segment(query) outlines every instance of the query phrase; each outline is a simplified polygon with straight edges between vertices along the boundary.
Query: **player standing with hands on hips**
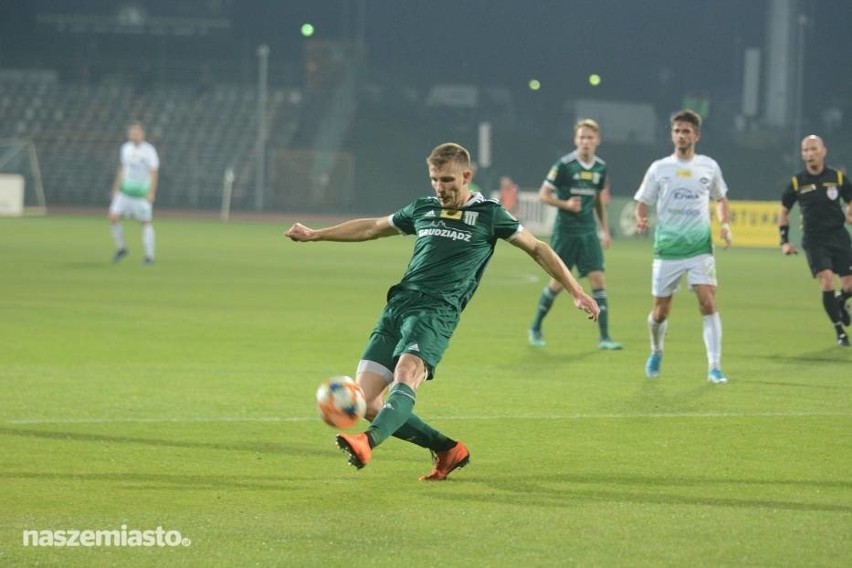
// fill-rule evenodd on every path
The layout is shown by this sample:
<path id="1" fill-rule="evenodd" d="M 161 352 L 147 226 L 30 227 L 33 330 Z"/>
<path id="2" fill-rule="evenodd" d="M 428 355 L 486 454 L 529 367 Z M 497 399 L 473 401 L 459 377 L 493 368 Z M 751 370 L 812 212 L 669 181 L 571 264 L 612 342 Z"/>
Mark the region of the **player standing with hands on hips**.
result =
<path id="1" fill-rule="evenodd" d="M 121 221 L 121 217 L 134 217 L 140 222 L 142 229 L 142 240 L 144 251 L 144 264 L 149 265 L 154 263 L 155 235 L 152 224 L 152 205 L 156 197 L 158 181 L 159 158 L 155 148 L 145 140 L 144 126 L 139 122 L 132 122 L 128 125 L 127 134 L 128 139 L 120 148 L 120 162 L 112 188 L 112 199 L 108 215 L 112 235 L 116 248 L 112 261 L 116 263 L 123 259 L 128 253 L 125 242 Z"/>
<path id="2" fill-rule="evenodd" d="M 710 198 L 716 201 L 716 214 L 721 226 L 721 237 L 729 247 L 732 235 L 728 222 L 727 186 L 717 163 L 710 157 L 696 153 L 696 145 L 700 137 L 701 117 L 692 110 L 683 110 L 674 114 L 670 121 L 674 154 L 652 163 L 635 195 L 635 215 L 638 233 L 645 233 L 649 227 L 648 208 L 656 204 L 657 223 L 655 228 L 652 273 L 653 308 L 648 318 L 651 352 L 646 362 L 645 372 L 649 380 L 658 377 L 660 373 L 667 322 L 673 296 L 679 287 L 682 276 L 686 275 L 689 286 L 695 292 L 703 320 L 703 335 L 709 368 L 707 377 L 708 383 L 727 384 L 727 378 L 720 368 L 722 327 L 716 301 L 717 280 L 709 210 Z"/>
<path id="3" fill-rule="evenodd" d="M 852 185 L 843 172 L 825 166 L 827 150 L 822 139 L 815 135 L 809 135 L 801 141 L 801 154 L 806 166 L 805 170 L 793 176 L 782 195 L 779 216 L 779 226 L 782 252 L 786 255 L 798 254 L 796 248 L 789 240 L 789 212 L 798 201 L 801 213 L 803 232 L 802 243 L 812 275 L 818 282 L 822 291 L 822 305 L 835 330 L 838 346 L 850 347 L 849 337 L 843 326 L 850 326 L 850 315 L 846 303 L 852 295 L 852 239 L 844 225 L 852 222 Z M 840 278 L 841 289 L 835 293 L 835 274 Z M 845 201 L 847 205 L 844 213 L 841 200 Z"/>
<path id="4" fill-rule="evenodd" d="M 391 435 L 431 450 L 435 456 L 434 469 L 420 479 L 438 481 L 469 462 L 470 453 L 462 442 L 446 437 L 413 413 L 418 387 L 433 376 L 464 309 L 476 290 L 498 239 L 504 239 L 525 252 L 572 295 L 576 307 L 595 320 L 599 314 L 599 306 L 583 290 L 560 259 L 547 244 L 537 239 L 497 202 L 471 190 L 472 170 L 469 152 L 453 142 L 436 146 L 427 159 L 428 171 L 434 195 L 420 198 L 389 216 L 351 220 L 331 227 L 314 230 L 297 222 L 284 233 L 286 237 L 298 242 L 317 241 L 359 242 L 398 235 L 414 235 L 416 239 L 411 259 L 401 281 L 389 289 L 386 304 L 363 352 L 355 377 L 367 400 L 366 418 L 372 423 L 365 432 L 357 434 L 338 433 L 336 443 L 348 456 L 349 463 L 359 469 L 369 463 L 374 449 Z"/>

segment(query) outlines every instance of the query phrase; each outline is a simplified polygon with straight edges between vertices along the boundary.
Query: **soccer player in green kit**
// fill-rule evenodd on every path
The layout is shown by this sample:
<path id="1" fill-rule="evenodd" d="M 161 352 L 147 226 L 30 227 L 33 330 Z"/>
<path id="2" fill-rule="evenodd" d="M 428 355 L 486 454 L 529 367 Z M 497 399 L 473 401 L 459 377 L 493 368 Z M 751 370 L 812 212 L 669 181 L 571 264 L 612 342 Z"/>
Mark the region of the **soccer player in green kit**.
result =
<path id="1" fill-rule="evenodd" d="M 604 195 L 608 196 L 609 186 L 606 165 L 595 153 L 600 141 L 600 127 L 593 119 L 582 119 L 575 124 L 574 131 L 575 150 L 564 156 L 553 165 L 539 191 L 539 198 L 543 203 L 557 208 L 557 214 L 552 233 L 551 246 L 570 270 L 576 266 L 580 277 L 587 277 L 592 290 L 592 295 L 602 310 L 598 320 L 599 332 L 599 349 L 618 350 L 622 348 L 621 344 L 611 339 L 608 326 L 608 304 L 605 286 L 603 248 L 608 248 L 611 242 L 604 199 Z M 534 319 L 529 330 L 529 341 L 531 345 L 542 348 L 545 344 L 542 332 L 542 323 L 563 287 L 557 279 L 551 278 L 539 297 Z"/>
<path id="2" fill-rule="evenodd" d="M 430 450 L 435 457 L 433 470 L 420 479 L 438 481 L 469 462 L 470 454 L 463 442 L 449 438 L 432 428 L 413 412 L 418 387 L 426 380 L 431 379 L 458 323 L 461 313 L 475 292 L 498 239 L 504 239 L 524 251 L 573 296 L 575 306 L 595 321 L 600 313 L 597 303 L 584 292 L 567 268 L 549 246 L 532 235 L 498 203 L 470 190 L 472 175 L 470 156 L 467 150 L 453 142 L 435 147 L 427 160 L 428 172 L 435 195 L 419 198 L 390 216 L 351 220 L 328 228 L 312 229 L 297 222 L 284 233 L 286 237 L 298 242 L 317 241 L 359 242 L 402 234 L 416 236 L 412 257 L 401 281 L 389 289 L 387 303 L 371 335 L 358 366 L 356 378 L 367 399 L 367 419 L 372 423 L 363 434 L 337 434 L 336 445 L 348 455 L 349 463 L 360 470 L 371 460 L 373 449 L 392 435 Z"/>

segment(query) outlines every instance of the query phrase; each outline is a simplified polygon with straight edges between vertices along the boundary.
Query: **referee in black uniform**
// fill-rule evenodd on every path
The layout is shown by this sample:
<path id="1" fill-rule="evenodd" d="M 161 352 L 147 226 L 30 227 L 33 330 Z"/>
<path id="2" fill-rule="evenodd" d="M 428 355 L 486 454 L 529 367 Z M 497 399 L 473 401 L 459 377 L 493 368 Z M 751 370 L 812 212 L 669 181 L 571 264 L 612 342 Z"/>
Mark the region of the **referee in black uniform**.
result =
<path id="1" fill-rule="evenodd" d="M 852 222 L 852 185 L 844 173 L 825 166 L 825 159 L 827 151 L 822 138 L 811 134 L 801 141 L 802 157 L 806 165 L 805 170 L 793 176 L 782 195 L 779 222 L 782 252 L 786 255 L 798 254 L 796 248 L 789 240 L 789 213 L 794 204 L 799 203 L 802 219 L 803 232 L 802 243 L 812 275 L 818 280 L 822 291 L 822 304 L 835 330 L 839 346 L 850 347 L 850 340 L 843 326 L 850 326 L 850 314 L 845 302 L 852 296 L 852 240 L 844 225 Z M 835 292 L 835 274 L 840 278 L 841 290 Z M 845 211 L 841 201 L 846 201 Z"/>

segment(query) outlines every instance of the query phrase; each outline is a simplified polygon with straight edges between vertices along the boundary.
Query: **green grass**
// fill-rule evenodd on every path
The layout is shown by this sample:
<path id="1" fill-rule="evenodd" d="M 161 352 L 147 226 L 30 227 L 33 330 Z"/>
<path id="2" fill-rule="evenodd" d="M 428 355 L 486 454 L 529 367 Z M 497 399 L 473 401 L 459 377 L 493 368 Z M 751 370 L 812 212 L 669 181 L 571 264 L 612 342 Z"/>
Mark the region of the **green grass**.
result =
<path id="1" fill-rule="evenodd" d="M 158 220 L 158 264 L 143 268 L 136 224 L 125 223 L 132 256 L 112 267 L 109 233 L 102 217 L 0 219 L 0 441 L 0 566 L 698 566 L 847 566 L 852 554 L 852 469 L 851 352 L 837 347 L 803 258 L 784 258 L 776 251 L 735 249 L 718 252 L 720 309 L 724 328 L 724 366 L 730 385 L 709 385 L 696 300 L 684 290 L 675 298 L 661 379 L 651 383 L 642 376 L 648 343 L 645 320 L 650 307 L 650 242 L 617 241 L 607 255 L 612 335 L 627 346 L 622 352 L 598 352 L 595 327 L 562 296 L 546 322 L 547 348 L 538 351 L 526 346 L 526 330 L 544 279 L 527 256 L 502 242 L 434 380 L 420 389 L 417 413 L 471 447 L 472 464 L 443 483 L 425 484 L 416 479 L 431 467 L 427 452 L 394 439 L 377 449 L 369 466 L 356 474 L 333 446 L 333 431 L 316 418 L 312 398 L 318 382 L 331 375 L 352 373 L 389 287 L 402 274 L 413 240 L 404 237 L 361 244 L 297 244 L 284 240 L 281 225 Z M 192 545 L 172 548 L 38 548 L 21 546 L 23 529 L 116 529 L 177 529 Z"/>

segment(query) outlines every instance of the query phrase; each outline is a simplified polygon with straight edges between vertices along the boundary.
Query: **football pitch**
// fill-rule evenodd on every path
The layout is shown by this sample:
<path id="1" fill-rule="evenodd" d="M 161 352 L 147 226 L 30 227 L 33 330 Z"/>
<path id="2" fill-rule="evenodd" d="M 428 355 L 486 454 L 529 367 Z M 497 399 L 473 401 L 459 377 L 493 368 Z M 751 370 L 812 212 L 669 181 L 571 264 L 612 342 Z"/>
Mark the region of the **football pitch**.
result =
<path id="1" fill-rule="evenodd" d="M 617 240 L 606 255 L 611 332 L 624 351 L 597 351 L 597 329 L 561 295 L 545 323 L 546 348 L 528 347 L 526 332 L 546 276 L 525 254 L 502 242 L 433 380 L 421 387 L 415 411 L 432 425 L 469 445 L 472 463 L 440 484 L 417 481 L 431 466 L 429 452 L 393 438 L 374 451 L 372 463 L 357 473 L 333 445 L 334 431 L 316 417 L 313 391 L 329 375 L 353 374 L 363 346 L 384 303 L 385 292 L 402 274 L 414 242 L 409 236 L 356 244 L 291 243 L 281 236 L 287 224 L 157 219 L 158 264 L 142 267 L 138 223 L 124 222 L 130 255 L 118 265 L 109 264 L 112 248 L 105 215 L 0 219 L 0 441 L 0 565 L 7 566 L 748 566 L 849 566 L 852 546 L 852 350 L 837 347 L 803 257 L 785 258 L 776 250 L 734 249 L 717 252 L 720 312 L 724 330 L 723 366 L 731 384 L 709 385 L 696 298 L 683 289 L 674 300 L 661 378 L 648 382 L 642 370 L 648 351 L 646 320 L 650 307 L 650 240 Z M 76 530 L 81 541 L 108 530 L 128 539 L 93 546 L 69 544 Z M 159 535 L 154 546 L 139 545 L 142 532 Z"/>

